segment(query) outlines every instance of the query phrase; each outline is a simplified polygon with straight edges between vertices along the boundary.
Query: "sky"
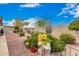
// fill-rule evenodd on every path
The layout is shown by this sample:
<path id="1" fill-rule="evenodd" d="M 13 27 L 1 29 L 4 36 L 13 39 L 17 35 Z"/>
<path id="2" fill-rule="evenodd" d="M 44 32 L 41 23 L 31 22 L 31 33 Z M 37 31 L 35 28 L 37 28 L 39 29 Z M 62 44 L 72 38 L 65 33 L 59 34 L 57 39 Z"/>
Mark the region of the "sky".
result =
<path id="1" fill-rule="evenodd" d="M 27 21 L 28 20 L 32 22 L 33 21 L 37 19 L 35 18 L 43 18 L 43 19 L 48 21 L 52 23 L 55 27 L 56 26 L 63 24 L 68 25 L 69 23 L 77 18 L 79 18 L 79 4 L 75 3 L 69 3 L 71 4 L 67 3 L 1 3 L 0 6 L 0 16 L 2 16 L 3 20 L 3 25 L 12 25 L 13 21 L 17 18 Z"/>

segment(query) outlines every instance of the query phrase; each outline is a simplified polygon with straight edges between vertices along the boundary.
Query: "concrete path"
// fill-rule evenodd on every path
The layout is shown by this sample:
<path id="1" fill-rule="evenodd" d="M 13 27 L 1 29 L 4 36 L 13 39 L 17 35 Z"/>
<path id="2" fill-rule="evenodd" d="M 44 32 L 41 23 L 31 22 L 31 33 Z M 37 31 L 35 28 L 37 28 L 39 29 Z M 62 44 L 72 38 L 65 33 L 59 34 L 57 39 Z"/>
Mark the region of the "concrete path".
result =
<path id="1" fill-rule="evenodd" d="M 0 36 L 0 56 L 8 56 L 9 54 L 8 55 L 8 50 L 6 40 L 5 34 L 4 36 Z"/>

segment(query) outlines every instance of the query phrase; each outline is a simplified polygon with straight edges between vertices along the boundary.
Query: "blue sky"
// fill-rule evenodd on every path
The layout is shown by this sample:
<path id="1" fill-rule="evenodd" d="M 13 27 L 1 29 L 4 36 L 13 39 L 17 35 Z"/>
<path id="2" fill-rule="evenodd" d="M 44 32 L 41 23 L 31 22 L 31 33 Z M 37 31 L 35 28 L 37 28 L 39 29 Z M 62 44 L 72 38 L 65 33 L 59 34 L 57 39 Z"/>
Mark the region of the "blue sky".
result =
<path id="1" fill-rule="evenodd" d="M 20 18 L 24 20 L 27 20 L 33 18 L 31 19 L 38 18 L 42 18 L 49 21 L 54 25 L 56 26 L 62 24 L 62 23 L 67 24 L 68 24 L 73 20 L 76 18 L 79 18 L 79 4 L 75 4 L 71 3 L 72 4 L 62 3 L 5 3 L 7 4 L 3 3 L 4 4 L 0 4 L 0 16 L 4 17 L 3 18 L 3 23 L 9 24 L 6 22 L 10 22 L 14 20 L 12 19 L 19 18 Z"/>

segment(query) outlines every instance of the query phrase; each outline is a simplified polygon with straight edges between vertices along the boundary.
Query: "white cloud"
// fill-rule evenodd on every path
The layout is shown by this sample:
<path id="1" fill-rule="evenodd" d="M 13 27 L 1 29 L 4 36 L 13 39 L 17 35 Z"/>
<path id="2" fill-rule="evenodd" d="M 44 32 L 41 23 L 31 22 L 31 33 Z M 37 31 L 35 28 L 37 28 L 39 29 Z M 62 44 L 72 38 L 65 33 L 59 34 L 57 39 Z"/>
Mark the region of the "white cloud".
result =
<path id="1" fill-rule="evenodd" d="M 57 16 L 62 16 L 60 15 L 68 14 L 73 16 L 73 18 L 78 18 L 79 16 L 79 5 L 74 3 L 70 4 L 66 4 L 66 5 L 62 10 Z"/>
<path id="2" fill-rule="evenodd" d="M 29 25 L 24 25 L 23 28 L 35 28 L 35 23 L 37 20 L 36 16 L 35 18 L 30 18 L 23 21 L 25 22 L 29 22 Z M 3 25 L 6 26 L 13 26 L 13 24 L 15 21 L 15 19 L 11 20 L 13 21 L 3 21 Z"/>
<path id="3" fill-rule="evenodd" d="M 78 11 L 74 14 L 74 18 L 79 18 L 79 11 Z"/>
<path id="4" fill-rule="evenodd" d="M 39 7 L 41 5 L 38 3 L 26 3 L 28 4 L 23 4 L 19 6 L 22 7 L 29 7 L 30 8 Z"/>
<path id="5" fill-rule="evenodd" d="M 66 4 L 67 7 L 71 8 L 75 8 L 76 4 L 77 3 L 72 3 L 70 4 Z"/>
<path id="6" fill-rule="evenodd" d="M 14 21 L 15 22 L 14 18 L 12 21 L 3 21 L 3 25 L 6 26 L 13 26 Z"/>
<path id="7" fill-rule="evenodd" d="M 76 13 L 73 11 L 68 11 L 70 15 L 74 15 Z"/>
<path id="8" fill-rule="evenodd" d="M 58 16 L 60 16 L 64 14 L 66 12 L 64 10 L 57 15 Z"/>
<path id="9" fill-rule="evenodd" d="M 74 12 L 74 18 L 78 18 L 79 16 L 79 5 L 77 5 Z"/>
<path id="10" fill-rule="evenodd" d="M 24 25 L 23 28 L 35 28 L 35 22 L 38 20 L 35 18 L 30 18 L 24 21 L 25 22 L 29 22 L 29 25 Z"/>
<path id="11" fill-rule="evenodd" d="M 36 20 L 36 18 L 30 18 L 24 21 L 25 22 L 29 22 L 34 23 Z"/>

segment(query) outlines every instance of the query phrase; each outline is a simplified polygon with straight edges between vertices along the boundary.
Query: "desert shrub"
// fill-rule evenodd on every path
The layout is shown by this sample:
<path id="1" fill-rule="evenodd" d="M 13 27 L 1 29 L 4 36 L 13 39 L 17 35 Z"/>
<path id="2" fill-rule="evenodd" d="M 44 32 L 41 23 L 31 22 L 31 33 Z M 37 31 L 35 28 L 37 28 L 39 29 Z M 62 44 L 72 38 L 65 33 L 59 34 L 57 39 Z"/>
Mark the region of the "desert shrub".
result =
<path id="1" fill-rule="evenodd" d="M 53 40 L 55 41 L 58 40 L 57 38 L 52 36 L 51 34 L 47 33 L 46 33 L 48 38 L 50 41 Z"/>
<path id="2" fill-rule="evenodd" d="M 24 33 L 22 28 L 20 28 L 18 33 L 20 37 L 21 36 L 24 36 L 26 34 Z"/>
<path id="3" fill-rule="evenodd" d="M 27 30 L 27 34 L 28 32 L 30 35 L 31 31 L 32 30 Z"/>
<path id="4" fill-rule="evenodd" d="M 38 48 L 37 42 L 39 41 L 37 39 L 33 37 L 32 39 L 31 37 L 30 48 L 34 47 L 37 48 Z"/>
<path id="5" fill-rule="evenodd" d="M 19 28 L 16 26 L 12 27 L 15 29 L 13 30 L 18 30 L 19 32 Z"/>
<path id="6" fill-rule="evenodd" d="M 51 37 L 50 35 L 50 39 L 51 51 L 51 52 L 55 51 L 53 49 L 55 43 L 57 39 L 55 37 Z"/>
<path id="7" fill-rule="evenodd" d="M 51 53 L 54 52 L 60 52 L 64 51 L 64 49 L 65 45 L 63 41 L 60 40 L 55 37 L 54 38 L 51 34 L 47 34 L 48 38 L 50 41 L 51 49 Z"/>
<path id="8" fill-rule="evenodd" d="M 12 27 L 14 28 L 14 31 L 12 32 L 17 33 L 19 32 L 19 28 L 16 26 Z"/>
<path id="9" fill-rule="evenodd" d="M 36 37 L 32 37 L 31 35 L 31 37 L 25 40 L 24 43 L 27 48 L 32 48 L 33 47 L 38 48 L 38 44 L 37 46 L 38 39 L 37 41 Z"/>
<path id="10" fill-rule="evenodd" d="M 31 36 L 36 37 L 38 37 L 38 35 L 43 33 L 44 32 L 40 32 L 32 31 L 34 32 L 30 32 Z"/>
<path id="11" fill-rule="evenodd" d="M 64 49 L 65 45 L 63 41 L 62 40 L 58 40 L 57 38 L 52 36 L 52 35 L 48 33 L 44 33 L 47 34 L 47 41 L 45 42 L 48 42 L 49 40 L 51 47 L 51 53 L 54 52 L 62 52 Z M 30 37 L 24 41 L 24 43 L 27 48 L 31 48 L 36 47 L 34 48 L 39 48 L 38 45 L 38 37 L 39 33 L 41 33 L 42 35 L 43 32 L 32 32 Z"/>
<path id="12" fill-rule="evenodd" d="M 38 47 L 37 42 L 38 44 L 38 37 L 39 33 L 43 33 L 41 32 L 30 32 L 30 37 L 25 40 L 24 43 L 26 47 L 30 48 L 34 47 L 37 48 Z"/>
<path id="13" fill-rule="evenodd" d="M 71 44 L 75 42 L 76 38 L 70 34 L 61 34 L 60 36 L 60 40 L 64 42 L 66 44 Z"/>
<path id="14" fill-rule="evenodd" d="M 24 32 L 19 32 L 19 36 L 24 36 L 25 35 Z"/>
<path id="15" fill-rule="evenodd" d="M 38 36 L 39 32 L 30 32 L 31 36 L 36 37 L 34 36 Z"/>
<path id="16" fill-rule="evenodd" d="M 65 45 L 63 41 L 59 40 L 57 40 L 52 44 L 54 45 L 50 48 L 52 49 L 51 52 L 60 52 L 64 51 L 64 49 Z"/>
<path id="17" fill-rule="evenodd" d="M 27 40 L 25 40 L 24 43 L 27 48 L 30 48 L 30 41 L 32 40 L 29 39 Z"/>
<path id="18" fill-rule="evenodd" d="M 49 35 L 51 48 L 51 53 L 54 52 L 62 52 L 63 51 L 65 46 L 64 42 L 56 38 L 51 36 L 52 35 Z"/>

